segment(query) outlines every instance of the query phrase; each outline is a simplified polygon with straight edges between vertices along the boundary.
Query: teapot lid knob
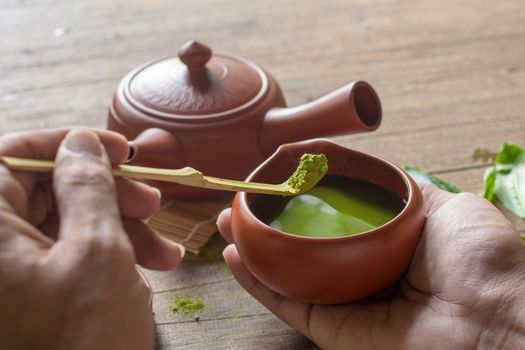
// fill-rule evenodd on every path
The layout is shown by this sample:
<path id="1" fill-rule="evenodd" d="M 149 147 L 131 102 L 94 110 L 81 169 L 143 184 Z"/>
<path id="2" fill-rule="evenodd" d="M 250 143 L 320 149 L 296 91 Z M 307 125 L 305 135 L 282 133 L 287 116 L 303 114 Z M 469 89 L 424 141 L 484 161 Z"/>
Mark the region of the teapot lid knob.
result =
<path id="1" fill-rule="evenodd" d="M 191 40 L 183 45 L 178 52 L 178 55 L 181 61 L 187 66 L 190 71 L 199 71 L 204 69 L 206 64 L 210 59 L 212 55 L 211 49 L 207 46 L 195 40 Z"/>

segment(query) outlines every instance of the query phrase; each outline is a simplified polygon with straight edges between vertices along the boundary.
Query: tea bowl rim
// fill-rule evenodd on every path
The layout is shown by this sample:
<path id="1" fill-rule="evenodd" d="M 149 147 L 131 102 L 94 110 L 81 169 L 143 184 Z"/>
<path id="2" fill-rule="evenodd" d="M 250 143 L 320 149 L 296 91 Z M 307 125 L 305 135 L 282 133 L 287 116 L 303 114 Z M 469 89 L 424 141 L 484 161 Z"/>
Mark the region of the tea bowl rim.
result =
<path id="1" fill-rule="evenodd" d="M 276 151 L 266 159 L 249 174 L 245 181 L 252 181 L 255 176 L 269 166 L 280 154 L 289 150 L 301 149 L 313 144 L 325 145 L 328 147 L 334 147 L 343 152 L 348 152 L 352 153 L 352 157 L 366 158 L 376 162 L 382 163 L 392 169 L 402 179 L 407 191 L 406 203 L 403 209 L 393 218 L 384 224 L 373 229 L 349 235 L 342 236 L 328 237 L 302 236 L 290 233 L 274 228 L 260 220 L 251 210 L 247 200 L 248 193 L 244 192 L 237 193 L 234 202 L 238 202 L 243 212 L 248 215 L 251 224 L 255 225 L 254 229 L 259 230 L 263 230 L 266 234 L 270 234 L 293 240 L 305 242 L 322 242 L 329 243 L 343 241 L 369 239 L 367 238 L 385 233 L 393 226 L 396 226 L 400 221 L 405 220 L 410 211 L 414 212 L 417 205 L 417 200 L 414 195 L 414 191 L 418 189 L 418 185 L 412 180 L 408 174 L 395 164 L 382 158 L 342 146 L 331 140 L 324 138 L 316 138 L 307 140 L 284 144 L 278 147 Z M 357 178 L 363 180 L 367 181 L 369 179 Z"/>

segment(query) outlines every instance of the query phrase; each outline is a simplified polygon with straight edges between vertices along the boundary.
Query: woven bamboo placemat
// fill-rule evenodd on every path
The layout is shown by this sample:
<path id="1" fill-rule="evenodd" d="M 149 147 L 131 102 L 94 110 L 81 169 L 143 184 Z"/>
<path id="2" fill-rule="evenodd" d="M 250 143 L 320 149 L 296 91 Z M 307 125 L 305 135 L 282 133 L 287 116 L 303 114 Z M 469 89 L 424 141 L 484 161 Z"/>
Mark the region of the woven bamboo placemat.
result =
<path id="1" fill-rule="evenodd" d="M 163 203 L 162 209 L 147 222 L 148 226 L 165 237 L 181 244 L 191 253 L 198 254 L 201 249 L 210 239 L 217 230 L 215 222 L 217 217 L 221 211 L 231 205 L 231 198 L 225 199 L 218 199 L 203 201 L 189 201 L 175 200 Z"/>

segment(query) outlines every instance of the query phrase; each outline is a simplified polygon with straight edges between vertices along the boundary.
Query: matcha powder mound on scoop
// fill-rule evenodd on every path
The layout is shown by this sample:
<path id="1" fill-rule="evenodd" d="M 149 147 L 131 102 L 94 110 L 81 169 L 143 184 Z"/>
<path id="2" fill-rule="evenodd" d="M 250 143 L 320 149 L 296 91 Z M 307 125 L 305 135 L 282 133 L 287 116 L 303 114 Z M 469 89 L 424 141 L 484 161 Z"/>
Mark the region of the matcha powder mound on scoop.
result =
<path id="1" fill-rule="evenodd" d="M 298 191 L 303 191 L 312 187 L 316 184 L 319 179 L 325 175 L 328 169 L 328 160 L 324 154 L 310 154 L 306 153 L 301 156 L 299 166 L 288 180 L 287 183 L 293 188 Z"/>

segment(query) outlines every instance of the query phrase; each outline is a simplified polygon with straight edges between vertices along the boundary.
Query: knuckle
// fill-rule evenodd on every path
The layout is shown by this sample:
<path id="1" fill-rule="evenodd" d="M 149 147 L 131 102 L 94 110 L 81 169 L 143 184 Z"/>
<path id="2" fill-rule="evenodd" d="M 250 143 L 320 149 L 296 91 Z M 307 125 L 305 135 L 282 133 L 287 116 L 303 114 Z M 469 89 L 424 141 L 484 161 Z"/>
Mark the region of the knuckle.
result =
<path id="1" fill-rule="evenodd" d="M 119 237 L 115 237 L 115 233 L 112 232 L 107 234 L 98 234 L 94 235 L 88 240 L 87 244 L 87 248 L 90 254 L 93 254 L 100 258 L 123 261 L 126 261 L 133 258 L 133 252 L 131 248 L 130 243 Z"/>
<path id="2" fill-rule="evenodd" d="M 462 192 L 458 194 L 457 197 L 458 198 L 462 200 L 467 202 L 474 201 L 481 202 L 483 201 L 481 197 L 480 196 L 473 193 L 467 192 Z"/>
<path id="3" fill-rule="evenodd" d="M 26 193 L 24 189 L 20 183 L 4 168 L 0 166 L 0 197 L 4 198 L 6 201 L 14 207 L 14 203 L 26 197 Z"/>
<path id="4" fill-rule="evenodd" d="M 16 131 L 16 132 L 7 133 L 7 134 L 0 135 L 0 145 L 6 145 L 10 144 L 19 139 L 21 133 L 20 131 Z"/>
<path id="5" fill-rule="evenodd" d="M 458 199 L 464 207 L 472 208 L 476 208 L 478 212 L 490 217 L 492 213 L 502 214 L 496 208 L 493 204 L 480 195 L 472 193 L 466 192 L 462 192 L 457 195 Z"/>
<path id="6" fill-rule="evenodd" d="M 27 291 L 27 287 L 35 280 L 35 275 L 38 271 L 38 260 L 33 255 L 25 256 L 20 260 L 20 249 L 24 249 L 24 233 L 20 231 L 18 216 L 8 212 L 0 210 L 0 248 L 0 268 L 1 284 L 0 289 L 5 289 L 15 291 Z"/>
<path id="7" fill-rule="evenodd" d="M 0 245 L 4 245 L 7 240 L 18 234 L 14 228 L 14 222 L 17 220 L 14 214 L 8 210 L 0 210 Z"/>
<path id="8" fill-rule="evenodd" d="M 67 167 L 59 179 L 64 185 L 77 188 L 88 187 L 98 187 L 108 191 L 114 192 L 114 181 L 110 170 L 101 164 L 83 164 L 79 165 L 75 164 Z"/>

